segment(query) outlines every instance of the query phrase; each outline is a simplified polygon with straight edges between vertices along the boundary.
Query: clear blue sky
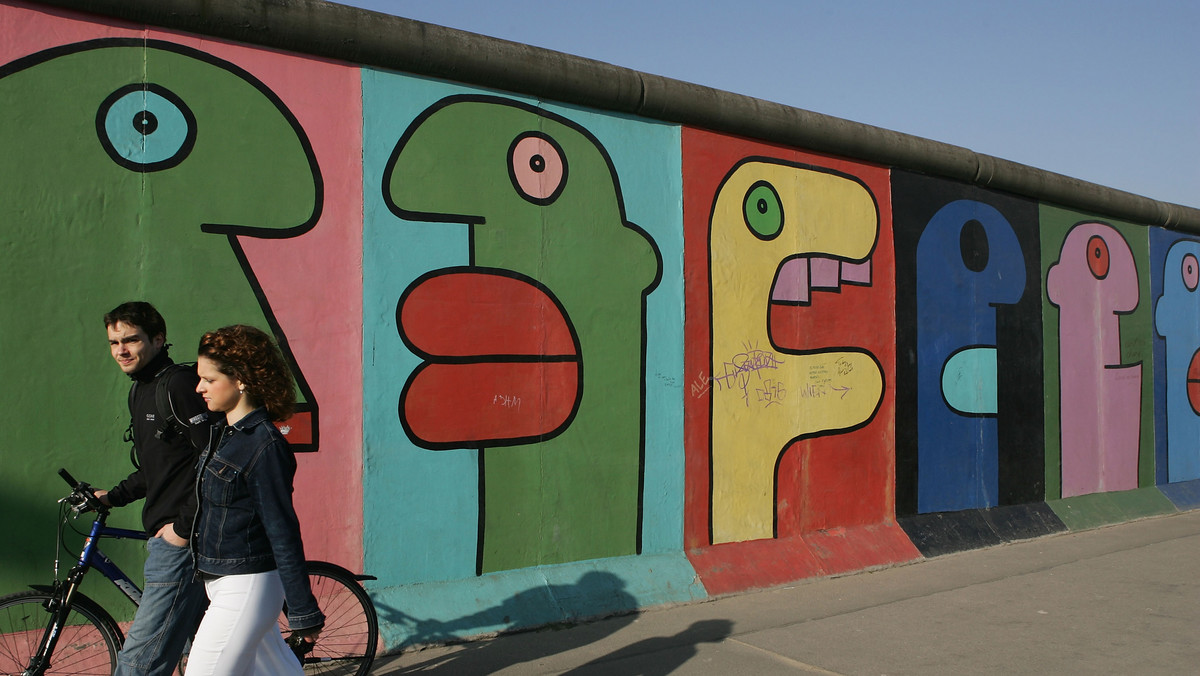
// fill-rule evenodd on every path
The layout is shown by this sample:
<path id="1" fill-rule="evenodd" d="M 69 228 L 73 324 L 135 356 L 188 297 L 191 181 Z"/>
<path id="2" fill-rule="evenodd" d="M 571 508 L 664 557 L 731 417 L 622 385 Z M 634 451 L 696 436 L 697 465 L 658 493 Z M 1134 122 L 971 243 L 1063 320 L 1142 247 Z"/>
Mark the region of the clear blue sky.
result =
<path id="1" fill-rule="evenodd" d="M 1200 207 L 1200 0 L 844 0 L 340 0 L 347 4 L 590 58 L 637 70 L 726 90 L 931 139 L 1165 201 Z"/>

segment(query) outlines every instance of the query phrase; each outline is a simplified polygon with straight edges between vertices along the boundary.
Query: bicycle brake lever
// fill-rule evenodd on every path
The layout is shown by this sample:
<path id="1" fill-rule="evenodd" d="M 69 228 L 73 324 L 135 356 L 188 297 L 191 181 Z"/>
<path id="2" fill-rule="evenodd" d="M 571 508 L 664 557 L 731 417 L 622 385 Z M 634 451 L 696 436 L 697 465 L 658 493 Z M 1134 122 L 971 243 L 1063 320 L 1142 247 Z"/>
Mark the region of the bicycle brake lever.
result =
<path id="1" fill-rule="evenodd" d="M 60 504 L 65 503 L 69 505 L 72 512 L 77 516 L 93 510 L 86 497 L 74 493 L 57 500 Z"/>

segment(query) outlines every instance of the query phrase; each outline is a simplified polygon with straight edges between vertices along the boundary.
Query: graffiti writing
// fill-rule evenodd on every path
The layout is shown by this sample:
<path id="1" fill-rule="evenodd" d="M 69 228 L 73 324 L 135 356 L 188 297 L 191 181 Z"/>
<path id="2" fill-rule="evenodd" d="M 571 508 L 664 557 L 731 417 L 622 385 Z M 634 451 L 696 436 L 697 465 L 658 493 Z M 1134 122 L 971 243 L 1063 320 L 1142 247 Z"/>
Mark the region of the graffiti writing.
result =
<path id="1" fill-rule="evenodd" d="M 508 395 L 497 394 L 493 398 L 493 404 L 505 408 L 513 408 L 519 411 L 521 406 L 522 401 L 520 397 Z"/>
<path id="2" fill-rule="evenodd" d="M 838 375 L 847 375 L 854 371 L 854 367 L 852 362 L 844 358 L 838 358 L 835 363 Z"/>
<path id="3" fill-rule="evenodd" d="M 762 370 L 776 370 L 784 363 L 774 352 L 747 347 L 746 351 L 738 354 L 720 365 L 721 373 L 712 375 L 711 380 L 717 384 L 719 389 L 739 389 L 748 407 L 750 403 L 750 388 L 752 376 L 757 376 L 759 383 L 767 387 L 772 381 L 763 377 Z M 766 404 L 779 403 L 775 398 Z"/>
<path id="4" fill-rule="evenodd" d="M 787 391 L 783 383 L 770 379 L 764 379 L 762 387 L 756 389 L 757 397 L 757 401 L 766 407 L 781 404 L 787 393 Z"/>

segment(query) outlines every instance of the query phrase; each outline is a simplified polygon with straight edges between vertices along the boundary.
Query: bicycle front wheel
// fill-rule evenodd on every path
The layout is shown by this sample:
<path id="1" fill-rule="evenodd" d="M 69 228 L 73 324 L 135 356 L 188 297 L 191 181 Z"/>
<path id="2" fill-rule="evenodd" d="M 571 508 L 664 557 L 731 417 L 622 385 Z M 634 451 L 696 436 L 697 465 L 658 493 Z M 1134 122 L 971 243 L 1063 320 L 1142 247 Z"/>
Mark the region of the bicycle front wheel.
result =
<path id="1" fill-rule="evenodd" d="M 313 593 L 326 620 L 323 630 L 311 651 L 302 658 L 305 674 L 347 676 L 362 676 L 367 674 L 377 652 L 378 630 L 377 616 L 372 601 L 352 573 L 334 564 L 318 561 L 310 561 L 306 564 Z M 280 616 L 280 627 L 285 636 L 290 631 L 285 614 Z"/>
<path id="2" fill-rule="evenodd" d="M 108 614 L 97 603 L 77 593 L 49 661 L 49 667 L 40 673 L 49 676 L 87 675 L 108 676 L 113 672 L 123 639 L 120 629 Z M 54 597 L 50 594 L 40 591 L 27 591 L 0 597 L 0 674 L 22 674 L 30 665 L 54 616 L 48 609 Z"/>

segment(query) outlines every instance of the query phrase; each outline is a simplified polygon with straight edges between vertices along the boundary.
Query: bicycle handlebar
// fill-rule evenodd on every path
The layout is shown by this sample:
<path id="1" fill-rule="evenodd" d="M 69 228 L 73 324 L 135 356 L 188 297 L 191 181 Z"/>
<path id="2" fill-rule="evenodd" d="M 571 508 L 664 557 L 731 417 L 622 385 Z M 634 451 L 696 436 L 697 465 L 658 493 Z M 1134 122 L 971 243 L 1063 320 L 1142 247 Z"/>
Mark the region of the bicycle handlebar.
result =
<path id="1" fill-rule="evenodd" d="M 95 511 L 99 513 L 108 513 L 108 507 L 99 500 L 91 486 L 85 482 L 79 482 L 64 468 L 59 468 L 58 473 L 72 488 L 72 494 L 65 497 L 59 502 L 66 502 L 71 505 L 72 510 L 78 515 L 86 511 Z"/>
<path id="2" fill-rule="evenodd" d="M 65 468 L 60 468 L 58 471 L 59 474 L 73 489 L 77 487 L 79 483 L 74 478 Z"/>

